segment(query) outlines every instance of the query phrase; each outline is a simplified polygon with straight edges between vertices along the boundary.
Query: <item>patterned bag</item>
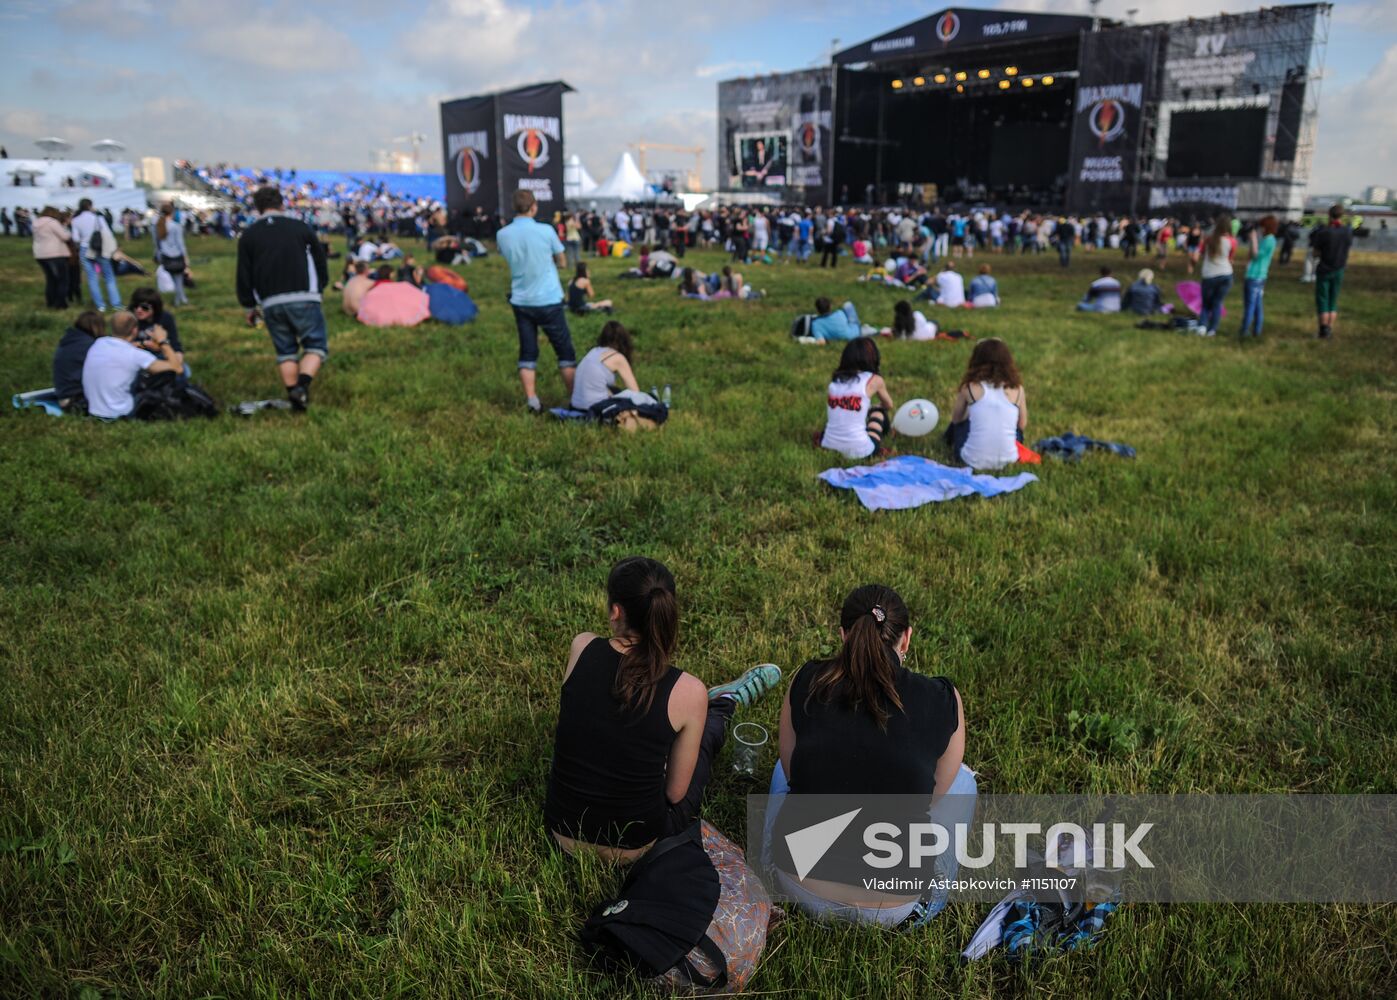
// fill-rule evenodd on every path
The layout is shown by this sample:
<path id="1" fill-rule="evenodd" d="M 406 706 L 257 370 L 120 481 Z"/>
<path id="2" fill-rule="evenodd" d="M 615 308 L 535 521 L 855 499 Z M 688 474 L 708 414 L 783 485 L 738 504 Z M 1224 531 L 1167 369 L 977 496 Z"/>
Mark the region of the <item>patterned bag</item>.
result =
<path id="1" fill-rule="evenodd" d="M 674 992 L 698 995 L 716 992 L 735 993 L 743 991 L 755 970 L 764 949 L 772 906 L 769 894 L 747 863 L 742 850 L 704 820 L 701 824 L 703 847 L 719 876 L 720 897 L 706 936 L 717 944 L 726 961 L 726 984 L 720 987 L 707 989 L 694 985 L 677 967 L 654 980 L 657 984 Z M 721 971 L 705 951 L 696 947 L 687 957 L 689 965 L 705 977 L 716 978 Z"/>

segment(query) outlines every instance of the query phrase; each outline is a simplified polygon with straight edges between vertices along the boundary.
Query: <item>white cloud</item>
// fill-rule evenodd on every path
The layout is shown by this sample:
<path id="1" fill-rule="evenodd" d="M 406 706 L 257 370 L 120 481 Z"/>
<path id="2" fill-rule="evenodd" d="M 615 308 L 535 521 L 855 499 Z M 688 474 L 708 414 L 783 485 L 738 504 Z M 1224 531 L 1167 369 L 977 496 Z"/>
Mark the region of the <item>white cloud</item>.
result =
<path id="1" fill-rule="evenodd" d="M 1312 191 L 1356 194 L 1370 184 L 1397 184 L 1397 105 L 1392 96 L 1397 90 L 1397 44 L 1387 49 L 1377 67 L 1362 80 L 1343 87 L 1327 87 L 1321 94 L 1318 136 L 1311 186 Z"/>
<path id="2" fill-rule="evenodd" d="M 695 75 L 704 79 L 717 77 L 722 78 L 755 74 L 764 68 L 764 62 L 754 60 L 752 61 L 734 61 L 700 66 L 695 71 Z"/>

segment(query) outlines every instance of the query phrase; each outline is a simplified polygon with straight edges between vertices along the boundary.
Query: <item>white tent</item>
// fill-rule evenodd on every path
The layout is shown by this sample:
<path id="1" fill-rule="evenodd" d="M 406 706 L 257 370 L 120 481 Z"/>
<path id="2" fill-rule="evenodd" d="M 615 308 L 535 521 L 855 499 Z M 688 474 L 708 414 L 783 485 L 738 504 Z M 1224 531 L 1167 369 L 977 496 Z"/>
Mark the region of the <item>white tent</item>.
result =
<path id="1" fill-rule="evenodd" d="M 647 201 L 653 199 L 653 192 L 628 152 L 623 152 L 611 176 L 591 193 L 591 197 L 599 199 L 618 199 L 622 201 Z"/>
<path id="2" fill-rule="evenodd" d="M 598 187 L 597 183 L 586 169 L 578 155 L 574 154 L 566 158 L 564 166 L 564 195 L 566 200 L 575 200 L 592 194 Z"/>

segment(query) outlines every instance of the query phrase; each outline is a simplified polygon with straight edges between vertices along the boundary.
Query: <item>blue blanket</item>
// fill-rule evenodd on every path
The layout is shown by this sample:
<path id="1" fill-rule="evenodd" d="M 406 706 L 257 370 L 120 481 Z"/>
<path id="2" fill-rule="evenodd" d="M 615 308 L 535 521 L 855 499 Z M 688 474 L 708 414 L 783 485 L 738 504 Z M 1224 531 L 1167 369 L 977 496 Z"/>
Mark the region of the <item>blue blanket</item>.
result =
<path id="1" fill-rule="evenodd" d="M 1071 461 L 1079 461 L 1088 450 L 1106 450 L 1122 457 L 1133 458 L 1137 455 L 1133 447 L 1117 443 L 1097 440 L 1071 433 L 1059 436 L 1042 439 L 1034 444 L 1033 449 L 1041 454 L 1049 455 Z"/>
<path id="2" fill-rule="evenodd" d="M 1001 477 L 974 473 L 968 469 L 949 467 L 919 456 L 900 456 L 875 465 L 828 469 L 818 476 L 833 487 L 852 489 L 867 509 L 907 509 L 969 495 L 990 497 L 1021 489 L 1038 478 L 1030 473 Z"/>

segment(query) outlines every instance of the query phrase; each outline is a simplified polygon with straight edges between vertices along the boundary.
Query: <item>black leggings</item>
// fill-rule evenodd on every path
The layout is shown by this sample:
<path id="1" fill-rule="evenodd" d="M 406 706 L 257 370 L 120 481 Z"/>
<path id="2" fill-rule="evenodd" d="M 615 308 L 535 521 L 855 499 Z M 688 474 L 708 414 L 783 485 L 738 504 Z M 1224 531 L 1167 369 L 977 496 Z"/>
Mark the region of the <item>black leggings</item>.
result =
<path id="1" fill-rule="evenodd" d="M 667 811 L 662 838 L 685 831 L 699 815 L 703 796 L 712 774 L 713 764 L 726 738 L 726 729 L 737 707 L 736 700 L 726 697 L 720 697 L 709 702 L 707 717 L 700 742 L 698 759 L 686 793 L 679 802 L 670 804 Z"/>

